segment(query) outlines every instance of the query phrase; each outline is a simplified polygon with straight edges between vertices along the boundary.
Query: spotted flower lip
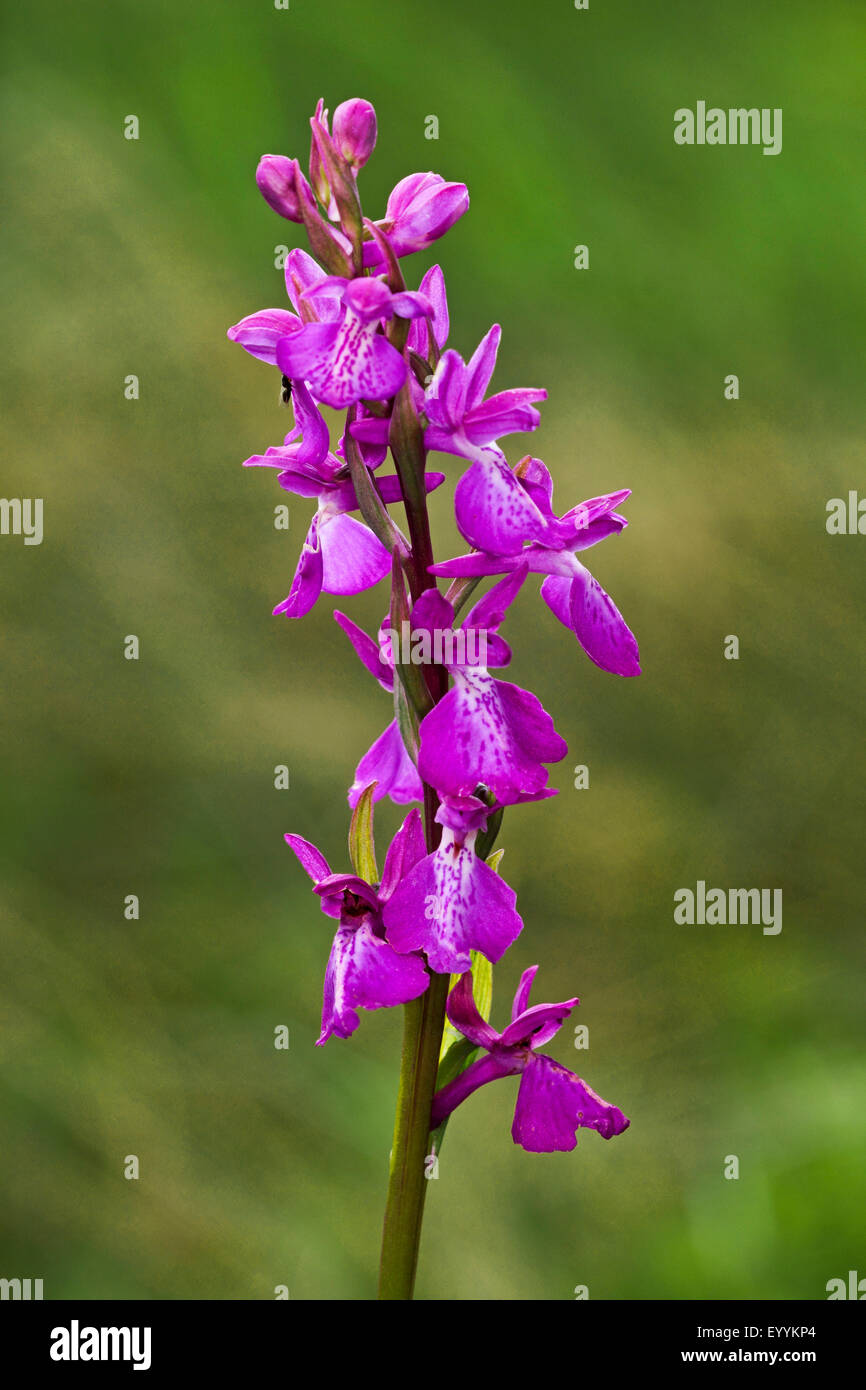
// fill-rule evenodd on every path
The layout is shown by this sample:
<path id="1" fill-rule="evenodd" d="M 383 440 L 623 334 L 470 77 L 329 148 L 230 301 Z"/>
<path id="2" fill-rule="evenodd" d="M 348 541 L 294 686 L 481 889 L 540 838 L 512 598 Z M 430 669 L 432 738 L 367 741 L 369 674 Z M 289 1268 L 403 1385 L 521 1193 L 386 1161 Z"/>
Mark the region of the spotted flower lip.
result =
<path id="1" fill-rule="evenodd" d="M 334 874 L 319 849 L 297 834 L 286 834 L 284 838 L 311 879 L 324 914 L 339 920 L 326 971 L 321 1030 L 317 1045 L 322 1045 L 332 1036 L 347 1038 L 359 1027 L 358 1008 L 370 1011 L 405 1003 L 422 995 L 430 980 L 420 956 L 398 953 L 383 937 L 382 910 L 402 878 L 426 851 L 419 813 L 410 811 L 388 849 L 381 883 L 375 888 L 353 873 Z"/>
<path id="2" fill-rule="evenodd" d="M 446 798 L 435 817 L 444 829 L 438 849 L 420 860 L 398 886 L 384 908 L 383 918 L 387 940 L 399 951 L 423 950 L 431 969 L 441 974 L 469 970 L 472 949 L 480 951 L 492 962 L 498 961 L 522 930 L 523 923 L 515 908 L 516 895 L 500 876 L 475 853 L 476 835 L 485 827 L 492 808 L 476 797 Z"/>
<path id="3" fill-rule="evenodd" d="M 524 568 L 546 576 L 541 587 L 542 598 L 560 622 L 572 632 L 587 655 L 603 670 L 629 678 L 640 674 L 638 643 L 610 596 L 577 558 L 578 553 L 623 530 L 628 521 L 615 510 L 630 494 L 627 488 L 585 501 L 558 518 L 552 510 L 552 479 L 542 460 L 527 457 L 519 464 L 513 475 L 549 523 L 548 539 L 518 547 L 509 555 L 492 553 L 489 549 L 432 565 L 430 571 L 438 576 L 463 577 L 514 573 Z"/>
<path id="4" fill-rule="evenodd" d="M 292 331 L 276 344 L 276 361 L 281 371 L 291 379 L 304 379 L 316 399 L 339 410 L 362 400 L 388 400 L 398 392 L 406 377 L 406 359 L 379 331 L 381 323 L 395 316 L 410 318 L 434 314 L 432 302 L 418 292 L 392 293 L 381 278 L 365 278 L 350 280 L 330 275 L 308 289 L 304 297 L 318 302 L 337 299 L 343 308 L 340 321 L 310 323 Z"/>
<path id="5" fill-rule="evenodd" d="M 471 971 L 464 972 L 448 997 L 447 1014 L 454 1027 L 485 1053 L 434 1096 L 431 1125 L 437 1129 L 459 1104 L 482 1085 L 508 1075 L 521 1075 L 512 1129 L 513 1141 L 530 1152 L 572 1151 L 576 1146 L 578 1128 L 593 1128 L 607 1140 L 625 1130 L 630 1122 L 619 1108 L 603 1100 L 585 1081 L 550 1057 L 535 1050 L 551 1040 L 579 1002 L 576 997 L 556 1004 L 527 1005 L 538 966 L 532 966 L 523 973 L 514 999 L 510 1024 L 499 1034 L 480 1015 L 474 1002 Z"/>

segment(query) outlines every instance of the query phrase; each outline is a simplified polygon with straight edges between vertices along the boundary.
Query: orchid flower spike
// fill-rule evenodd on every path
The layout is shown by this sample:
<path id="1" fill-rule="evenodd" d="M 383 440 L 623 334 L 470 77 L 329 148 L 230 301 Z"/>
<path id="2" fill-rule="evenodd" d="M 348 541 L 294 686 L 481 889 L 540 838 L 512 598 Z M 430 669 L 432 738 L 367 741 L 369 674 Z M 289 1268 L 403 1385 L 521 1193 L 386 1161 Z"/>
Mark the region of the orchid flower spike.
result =
<path id="1" fill-rule="evenodd" d="M 455 1028 L 486 1053 L 435 1095 L 431 1125 L 436 1129 L 471 1093 L 483 1085 L 507 1075 L 517 1074 L 521 1077 L 512 1127 L 513 1142 L 532 1152 L 571 1151 L 577 1146 L 576 1129 L 593 1128 L 606 1140 L 624 1131 L 630 1123 L 622 1111 L 596 1094 L 580 1077 L 537 1049 L 550 1041 L 579 1002 L 576 997 L 560 1003 L 528 1006 L 529 995 L 538 965 L 524 971 L 513 1002 L 511 1023 L 500 1035 L 480 1015 L 474 1002 L 471 972 L 464 973 L 448 997 L 447 1014 Z"/>

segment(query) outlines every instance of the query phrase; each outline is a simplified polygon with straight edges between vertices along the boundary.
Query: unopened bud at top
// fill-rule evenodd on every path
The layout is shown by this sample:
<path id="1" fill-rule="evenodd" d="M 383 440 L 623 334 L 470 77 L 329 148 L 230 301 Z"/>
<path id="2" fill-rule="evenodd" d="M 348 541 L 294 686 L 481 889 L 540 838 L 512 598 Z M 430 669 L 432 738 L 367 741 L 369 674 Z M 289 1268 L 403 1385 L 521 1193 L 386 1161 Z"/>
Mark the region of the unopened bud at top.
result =
<path id="1" fill-rule="evenodd" d="M 341 103 L 334 112 L 333 123 L 333 141 L 337 150 L 347 162 L 356 169 L 360 169 L 369 159 L 375 147 L 377 134 L 376 114 L 372 105 L 364 99 L 354 98 Z"/>
<path id="2" fill-rule="evenodd" d="M 259 189 L 269 206 L 279 214 L 287 219 L 297 223 L 302 222 L 302 216 L 296 181 L 299 171 L 298 161 L 282 156 L 266 155 L 261 158 L 256 171 L 256 181 Z"/>

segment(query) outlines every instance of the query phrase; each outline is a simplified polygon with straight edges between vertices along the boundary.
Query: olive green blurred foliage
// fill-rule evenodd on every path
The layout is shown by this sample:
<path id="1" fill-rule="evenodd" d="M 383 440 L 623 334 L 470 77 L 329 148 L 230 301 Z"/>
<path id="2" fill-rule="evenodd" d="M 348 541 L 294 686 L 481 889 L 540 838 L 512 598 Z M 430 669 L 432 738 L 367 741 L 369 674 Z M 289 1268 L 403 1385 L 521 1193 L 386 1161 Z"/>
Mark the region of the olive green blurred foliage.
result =
<path id="1" fill-rule="evenodd" d="M 325 602 L 302 624 L 270 616 L 286 593 L 310 508 L 293 500 L 289 535 L 273 529 L 274 478 L 239 468 L 288 429 L 275 375 L 225 340 L 229 323 L 285 298 L 274 248 L 301 242 L 259 199 L 252 174 L 262 152 L 306 153 L 312 107 L 363 94 L 377 105 L 381 138 L 361 189 L 374 217 L 399 176 L 430 167 L 470 185 L 471 212 L 436 249 L 449 281 L 453 344 L 467 355 L 493 320 L 504 328 L 496 385 L 546 385 L 550 396 L 531 446 L 554 470 L 559 507 L 627 485 L 629 529 L 587 557 L 640 639 L 643 676 L 627 683 L 594 668 L 528 588 L 508 622 L 513 680 L 535 688 L 571 747 L 551 776 L 559 797 L 505 816 L 503 872 L 518 892 L 526 931 L 495 973 L 494 1019 L 501 1022 L 520 970 L 538 960 L 538 999 L 580 995 L 591 1048 L 575 1053 L 567 1026 L 550 1049 L 632 1117 L 631 1130 L 609 1144 L 589 1133 L 573 1155 L 529 1156 L 510 1142 L 513 1082 L 486 1088 L 454 1120 L 429 1202 L 418 1295 L 427 1299 L 569 1299 L 585 1283 L 592 1298 L 823 1297 L 826 1280 L 862 1263 L 864 1108 L 862 906 L 863 538 L 827 536 L 825 502 L 863 484 L 863 8 L 845 3 L 618 4 L 378 3 L 113 0 L 48 4 L 8 7 L 2 97 L 5 181 L 3 496 L 43 496 L 46 538 L 39 548 L 2 536 L 2 1233 L 0 1275 L 44 1277 L 46 1297 L 245 1298 L 370 1298 L 373 1290 L 399 1052 L 399 1013 L 368 1015 L 352 1041 L 314 1049 L 329 931 L 281 834 L 295 829 L 345 864 L 346 790 L 355 762 L 388 718 L 387 699 L 355 661 Z M 784 108 L 784 152 L 674 146 L 673 111 L 697 102 Z M 672 893 L 696 882 L 784 889 L 784 930 L 675 926 Z M 439 556 L 455 552 L 449 496 L 460 465 L 447 459 L 448 485 L 433 503 Z M 382 590 L 341 603 L 369 627 L 383 614 Z M 140 895 L 141 920 L 124 921 L 123 898 Z M 740 375 L 741 400 L 722 399 L 728 372 Z M 740 661 L 722 659 L 725 635 L 739 635 Z M 590 789 L 573 789 L 574 765 L 589 765 Z M 126 374 L 140 376 L 140 400 L 123 399 Z M 275 765 L 289 765 L 291 789 L 274 790 Z M 123 1180 L 125 1155 L 139 1156 L 140 1180 Z M 123 139 L 125 115 L 140 117 L 140 140 Z M 141 659 L 123 660 L 123 637 L 135 633 Z M 576 244 L 590 246 L 590 269 L 573 269 Z M 724 1180 L 725 1155 L 739 1156 L 740 1180 Z M 278 1024 L 290 1027 L 290 1051 L 272 1046 Z M 424 140 L 427 115 L 439 116 L 439 142 Z M 398 824 L 391 808 L 379 816 L 382 839 Z M 408 264 L 416 285 L 431 255 Z"/>

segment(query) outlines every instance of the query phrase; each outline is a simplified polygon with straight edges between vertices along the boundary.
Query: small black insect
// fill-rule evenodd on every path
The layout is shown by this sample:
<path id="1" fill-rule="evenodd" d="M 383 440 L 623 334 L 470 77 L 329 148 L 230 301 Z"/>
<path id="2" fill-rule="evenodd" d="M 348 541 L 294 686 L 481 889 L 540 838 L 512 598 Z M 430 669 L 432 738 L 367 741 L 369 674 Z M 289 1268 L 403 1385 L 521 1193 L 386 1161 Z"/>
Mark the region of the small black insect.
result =
<path id="1" fill-rule="evenodd" d="M 291 400 L 291 381 L 287 376 L 283 375 L 281 384 L 280 399 L 281 404 L 286 405 L 290 404 Z"/>

